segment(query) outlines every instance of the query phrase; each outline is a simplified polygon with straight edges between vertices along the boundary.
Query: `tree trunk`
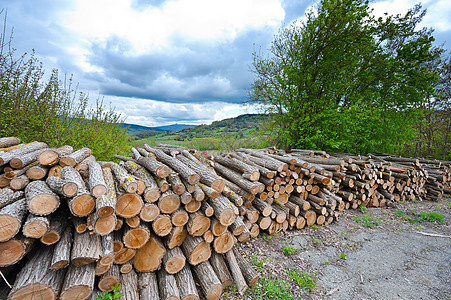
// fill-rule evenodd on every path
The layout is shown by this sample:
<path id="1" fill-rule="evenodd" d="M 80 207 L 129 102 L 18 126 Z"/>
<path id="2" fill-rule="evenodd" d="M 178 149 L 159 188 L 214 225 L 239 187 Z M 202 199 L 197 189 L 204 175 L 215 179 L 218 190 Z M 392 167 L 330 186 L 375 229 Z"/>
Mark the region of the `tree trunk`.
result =
<path id="1" fill-rule="evenodd" d="M 134 258 L 133 263 L 134 267 L 137 272 L 150 272 L 158 270 L 161 267 L 162 259 L 166 253 L 166 249 L 160 240 L 159 237 L 151 233 L 149 240 L 144 246 L 138 249 Z"/>
<path id="2" fill-rule="evenodd" d="M 138 159 L 137 158 L 137 163 L 144 167 L 153 174 L 160 178 L 166 178 L 169 174 L 169 168 L 165 165 L 157 161 L 156 159 L 148 157 L 142 157 Z"/>
<path id="3" fill-rule="evenodd" d="M 130 172 L 144 181 L 146 188 L 144 192 L 144 196 L 143 196 L 145 201 L 151 203 L 156 202 L 160 196 L 160 191 L 158 187 L 157 183 L 150 173 L 146 169 L 140 165 L 134 162 L 129 161 L 124 163 L 124 167 Z"/>
<path id="4" fill-rule="evenodd" d="M 160 211 L 157 205 L 149 203 L 145 203 L 144 206 L 141 211 L 139 217 L 140 215 L 141 220 L 142 220 L 146 222 L 151 222 L 155 220 L 158 216 L 160 213 Z"/>
<path id="5" fill-rule="evenodd" d="M 63 282 L 66 273 L 64 269 L 56 271 L 49 269 L 52 256 L 53 248 L 51 247 L 43 247 L 36 252 L 36 253 L 25 265 L 17 276 L 17 278 L 11 291 L 8 297 L 9 300 L 36 299 L 43 299 L 56 300 Z"/>
<path id="6" fill-rule="evenodd" d="M 240 268 L 248 286 L 251 286 L 258 282 L 258 280 L 260 277 L 259 273 L 254 270 L 253 268 L 239 252 L 236 248 L 233 248 L 233 252 L 237 261 L 239 268 Z"/>
<path id="7" fill-rule="evenodd" d="M 235 158 L 217 157 L 215 157 L 215 161 L 226 167 L 234 169 L 239 171 L 243 173 L 242 176 L 247 179 L 251 181 L 258 181 L 260 177 L 260 173 L 258 169 L 258 168 L 255 167 L 245 163 Z"/>
<path id="8" fill-rule="evenodd" d="M 164 267 L 157 272 L 157 273 L 160 298 L 163 300 L 176 300 L 180 299 L 180 296 L 176 281 L 174 275 L 169 274 L 165 271 Z"/>
<path id="9" fill-rule="evenodd" d="M 47 166 L 52 166 L 58 163 L 60 159 L 60 157 L 73 153 L 73 147 L 68 145 L 66 145 L 59 148 L 54 148 L 48 149 L 44 151 L 39 155 L 38 160 L 40 165 Z"/>
<path id="10" fill-rule="evenodd" d="M 43 151 L 48 150 L 48 148 L 43 148 L 45 149 L 41 149 L 26 153 L 21 154 L 14 157 L 10 160 L 9 164 L 12 168 L 17 169 L 21 169 L 32 163 L 37 161 L 38 157 Z"/>
<path id="11" fill-rule="evenodd" d="M 216 218 L 220 221 L 222 225 L 227 226 L 231 225 L 236 219 L 236 217 L 232 206 L 233 206 L 228 199 L 221 195 L 218 196 L 218 197 L 214 199 L 210 198 L 208 202 L 214 209 L 214 214 Z"/>
<path id="12" fill-rule="evenodd" d="M 121 286 L 122 287 L 121 291 L 124 295 L 124 299 L 131 300 L 140 300 L 139 296 L 138 285 L 138 276 L 134 270 L 131 270 L 131 271 L 125 274 L 121 274 L 120 276 L 120 280 Z"/>
<path id="13" fill-rule="evenodd" d="M 101 276 L 99 280 L 98 285 L 99 290 L 104 292 L 107 291 L 112 291 L 112 289 L 118 282 L 119 284 L 120 276 L 119 266 L 113 264 L 109 270 Z M 121 291 L 122 293 L 122 288 Z"/>
<path id="14" fill-rule="evenodd" d="M 208 170 L 201 164 L 197 164 L 191 160 L 181 155 L 178 155 L 177 158 L 179 160 L 184 164 L 196 172 L 200 177 L 199 181 L 204 184 L 211 187 L 218 192 L 221 193 L 224 187 L 224 181 L 220 177 Z"/>
<path id="15" fill-rule="evenodd" d="M 46 182 L 50 189 L 57 194 L 66 197 L 73 197 L 77 194 L 78 190 L 78 185 L 74 182 L 67 181 L 58 177 L 53 176 L 49 176 L 48 178 L 47 176 Z"/>
<path id="16" fill-rule="evenodd" d="M 180 299 L 183 300 L 198 300 L 199 296 L 197 290 L 194 279 L 189 266 L 185 265 L 179 272 L 175 274 L 175 277 L 176 281 L 180 294 Z"/>
<path id="17" fill-rule="evenodd" d="M 50 216 L 50 223 L 49 227 L 47 231 L 40 239 L 41 243 L 45 244 L 46 245 L 51 245 L 57 243 L 60 239 L 62 234 L 66 228 L 67 222 L 67 216 L 65 212 L 64 211 L 60 211 Z"/>
<path id="18" fill-rule="evenodd" d="M 107 190 L 105 181 L 101 166 L 96 162 L 92 162 L 88 164 L 89 175 L 88 180 L 88 186 L 91 194 L 96 198 L 98 198 L 106 194 Z"/>
<path id="19" fill-rule="evenodd" d="M 178 273 L 185 265 L 186 259 L 182 251 L 179 247 L 175 247 L 172 249 L 168 249 L 164 257 L 163 256 L 163 261 L 164 267 L 167 273 L 172 274 Z"/>
<path id="20" fill-rule="evenodd" d="M 183 251 L 188 260 L 191 265 L 196 265 L 206 261 L 210 258 L 211 254 L 211 249 L 210 244 L 206 243 L 201 237 L 194 237 L 190 235 L 187 235 L 182 245 Z"/>
<path id="21" fill-rule="evenodd" d="M 59 207 L 60 203 L 59 197 L 54 193 L 50 189 L 44 181 L 37 180 L 29 183 L 25 189 L 25 193 L 27 201 L 28 210 L 32 213 L 39 216 L 44 216 L 52 213 Z"/>
<path id="22" fill-rule="evenodd" d="M 261 184 L 262 183 L 252 182 L 244 178 L 237 172 L 233 170 L 227 168 L 223 166 L 218 163 L 215 163 L 214 167 L 216 171 L 229 180 L 237 185 L 241 188 L 250 193 L 253 195 L 257 194 L 259 190 L 259 184 Z"/>
<path id="23" fill-rule="evenodd" d="M 188 232 L 190 235 L 198 237 L 203 235 L 210 227 L 210 218 L 206 217 L 201 211 L 196 211 L 198 212 L 191 213 L 189 216 L 189 220 L 187 224 L 187 228 Z"/>
<path id="24" fill-rule="evenodd" d="M 0 148 L 8 148 L 17 145 L 21 143 L 21 141 L 19 138 L 15 137 L 3 137 L 1 138 L 0 139 Z"/>
<path id="25" fill-rule="evenodd" d="M 157 277 L 155 273 L 153 272 L 142 272 L 137 274 L 139 279 L 138 281 L 140 298 L 142 300 L 160 300 L 159 296 L 158 287 Z"/>
<path id="26" fill-rule="evenodd" d="M 180 198 L 178 195 L 171 191 L 166 191 L 168 192 L 163 193 L 158 201 L 158 206 L 161 212 L 164 213 L 168 214 L 172 213 L 177 210 L 180 206 Z"/>
<path id="27" fill-rule="evenodd" d="M 83 300 L 88 298 L 92 294 L 94 286 L 95 276 L 95 266 L 92 264 L 88 264 L 90 265 L 82 266 L 70 265 L 65 278 L 62 288 L 60 296 L 60 300 L 69 300 L 78 299 Z"/>
<path id="28" fill-rule="evenodd" d="M 58 242 L 54 247 L 53 255 L 51 262 L 49 269 L 56 270 L 60 269 L 65 268 L 69 265 L 70 261 L 70 256 L 72 244 L 73 227 L 69 225 L 63 233 L 61 238 Z"/>
<path id="29" fill-rule="evenodd" d="M 244 293 L 248 287 L 246 283 L 246 281 L 238 264 L 237 260 L 233 251 L 228 251 L 225 256 L 230 270 L 234 279 L 234 281 L 237 287 L 239 295 L 243 295 Z"/>
<path id="30" fill-rule="evenodd" d="M 0 209 L 0 242 L 6 241 L 14 237 L 19 231 L 27 213 L 28 212 L 25 199 L 20 199 Z"/>
<path id="31" fill-rule="evenodd" d="M 194 266 L 193 268 L 197 278 L 199 282 L 206 299 L 211 300 L 218 300 L 222 293 L 222 285 L 209 262 L 205 261 Z"/>
<path id="32" fill-rule="evenodd" d="M 42 149 L 47 147 L 47 144 L 40 142 L 33 142 L 6 152 L 0 153 L 0 166 L 4 165 L 10 162 L 14 157 L 18 157 L 27 153 L 29 153 L 37 150 Z"/>
<path id="33" fill-rule="evenodd" d="M 82 148 L 78 150 L 69 154 L 65 155 L 60 158 L 59 163 L 62 167 L 71 166 L 69 167 L 74 167 L 81 162 L 86 158 L 91 155 L 92 155 L 92 150 L 88 148 Z"/>
<path id="34" fill-rule="evenodd" d="M 41 238 L 48 231 L 50 224 L 49 218 L 46 216 L 36 216 L 32 214 L 29 214 L 22 228 L 22 232 L 26 237 L 35 238 Z M 0 210 L 0 214 L 1 216 L 1 212 Z M 1 225 L 1 220 L 0 223 Z"/>
<path id="35" fill-rule="evenodd" d="M 158 149 L 152 148 L 145 144 L 144 147 L 147 150 L 155 154 L 156 157 L 163 163 L 170 167 L 174 170 L 179 173 L 180 176 L 184 178 L 191 184 L 195 184 L 199 182 L 200 176 L 192 170 L 187 166 L 178 160 L 170 156 L 169 156 L 162 151 Z"/>
<path id="36" fill-rule="evenodd" d="M 152 226 L 153 231 L 159 236 L 165 236 L 169 234 L 171 232 L 172 228 L 172 224 L 170 216 L 161 214 L 153 221 Z"/>
<path id="37" fill-rule="evenodd" d="M 95 234 L 91 235 L 87 232 L 82 234 L 74 233 L 74 238 L 73 245 L 71 253 L 71 261 L 73 265 L 78 266 L 84 266 L 92 263 L 100 258 L 102 254 L 100 236 Z"/>
<path id="38" fill-rule="evenodd" d="M 18 263 L 27 253 L 31 251 L 36 240 L 34 239 L 28 238 L 19 233 L 13 238 L 7 241 L 0 243 L 0 267 L 6 267 Z"/>
<path id="39" fill-rule="evenodd" d="M 74 216 L 82 217 L 90 214 L 94 210 L 95 206 L 95 199 L 90 195 L 80 174 L 73 167 L 68 166 L 61 168 L 61 178 L 68 182 L 72 182 L 76 184 L 78 188 L 77 194 L 73 198 L 69 199 L 68 205 L 71 212 Z"/>
<path id="40" fill-rule="evenodd" d="M 225 289 L 229 286 L 233 285 L 233 280 L 232 276 L 229 271 L 226 263 L 224 259 L 223 255 L 219 254 L 214 251 L 213 251 L 209 261 L 215 272 L 222 284 L 222 288 Z"/>

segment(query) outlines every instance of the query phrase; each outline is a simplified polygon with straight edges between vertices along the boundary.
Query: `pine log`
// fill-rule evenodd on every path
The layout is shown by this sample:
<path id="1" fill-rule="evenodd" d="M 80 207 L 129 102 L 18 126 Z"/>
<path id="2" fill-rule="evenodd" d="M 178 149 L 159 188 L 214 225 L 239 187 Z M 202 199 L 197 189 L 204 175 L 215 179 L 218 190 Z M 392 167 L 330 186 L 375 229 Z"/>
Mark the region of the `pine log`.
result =
<path id="1" fill-rule="evenodd" d="M 180 299 L 180 296 L 176 281 L 174 275 L 169 274 L 165 271 L 164 267 L 157 272 L 157 273 L 160 298 L 163 300 L 176 300 Z"/>
<path id="2" fill-rule="evenodd" d="M 222 293 L 222 285 L 212 267 L 208 261 L 205 261 L 194 266 L 193 268 L 197 278 L 199 282 L 206 299 L 211 300 L 218 300 Z"/>
<path id="3" fill-rule="evenodd" d="M 199 182 L 200 176 L 187 166 L 183 163 L 177 159 L 167 155 L 162 151 L 158 149 L 152 148 L 145 144 L 144 147 L 147 150 L 155 154 L 156 157 L 163 163 L 170 167 L 174 170 L 179 173 L 179 175 L 187 180 L 191 184 L 195 184 Z"/>
<path id="4" fill-rule="evenodd" d="M 151 222 L 155 220 L 160 213 L 160 210 L 157 205 L 150 203 L 145 203 L 139 215 L 139 216 L 143 221 L 147 222 Z"/>
<path id="5" fill-rule="evenodd" d="M 153 272 L 140 272 L 142 273 L 138 273 L 138 282 L 140 298 L 142 300 L 160 300 L 159 296 L 158 287 L 157 277 L 155 273 Z"/>
<path id="6" fill-rule="evenodd" d="M 73 265 L 78 266 L 84 266 L 92 263 L 100 258 L 102 254 L 102 250 L 101 245 L 100 236 L 95 234 L 91 235 L 87 232 L 82 234 L 74 233 L 74 237 L 73 246 L 71 252 L 71 261 Z"/>
<path id="7" fill-rule="evenodd" d="M 54 193 L 50 189 L 44 181 L 37 180 L 29 183 L 25 189 L 25 193 L 27 201 L 28 210 L 32 213 L 39 216 L 44 216 L 52 213 L 59 207 L 60 203 L 59 197 Z"/>
<path id="8" fill-rule="evenodd" d="M 229 251 L 229 250 L 233 248 L 235 241 L 233 235 L 228 231 L 226 231 L 223 235 L 216 237 L 215 238 L 212 244 L 214 249 L 217 253 L 225 253 Z"/>
<path id="9" fill-rule="evenodd" d="M 44 166 L 52 166 L 58 163 L 60 158 L 60 157 L 71 154 L 73 152 L 73 148 L 68 145 L 66 145 L 59 148 L 54 148 L 48 149 L 44 151 L 40 154 L 38 158 L 39 164 L 43 165 Z"/>
<path id="10" fill-rule="evenodd" d="M 69 265 L 70 261 L 70 256 L 72 244 L 73 227 L 70 224 L 63 233 L 60 240 L 58 242 L 54 247 L 54 249 L 51 261 L 49 268 L 53 270 L 57 270 L 60 269 L 65 268 Z"/>
<path id="11" fill-rule="evenodd" d="M 60 300 L 69 300 L 78 299 L 82 300 L 86 299 L 90 296 L 93 291 L 95 278 L 95 267 L 92 263 L 82 267 L 74 265 L 70 265 L 65 278 L 62 288 L 60 296 Z"/>
<path id="12" fill-rule="evenodd" d="M 185 255 L 191 265 L 196 265 L 203 262 L 207 261 L 211 255 L 211 251 L 210 244 L 206 243 L 201 237 L 194 237 L 190 235 L 187 235 L 182 245 L 182 249 Z"/>
<path id="13" fill-rule="evenodd" d="M 99 280 L 98 285 L 99 290 L 104 292 L 107 291 L 112 291 L 112 288 L 116 286 L 117 282 L 118 284 L 120 280 L 120 275 L 119 266 L 113 264 L 106 273 L 105 273 L 101 276 Z"/>
<path id="14" fill-rule="evenodd" d="M 140 165 L 134 162 L 129 161 L 124 163 L 124 167 L 132 174 L 143 180 L 146 186 L 143 196 L 145 201 L 151 203 L 156 202 L 160 196 L 160 191 L 158 187 L 157 183 L 150 173 L 146 169 Z"/>
<path id="15" fill-rule="evenodd" d="M 182 245 L 187 235 L 188 234 L 186 229 L 185 226 L 180 226 L 176 227 L 173 227 L 170 233 L 165 238 L 165 244 L 168 249 L 171 249 L 175 247 L 180 246 Z"/>
<path id="16" fill-rule="evenodd" d="M 60 158 L 59 163 L 62 167 L 71 166 L 69 167 L 74 167 L 78 164 L 80 163 L 86 158 L 91 155 L 92 155 L 92 150 L 88 148 L 85 147 L 78 150 L 69 154 L 65 155 Z"/>
<path id="17" fill-rule="evenodd" d="M 218 176 L 214 173 L 207 169 L 200 163 L 196 163 L 189 159 L 181 155 L 178 155 L 177 158 L 179 160 L 184 164 L 196 172 L 200 177 L 199 181 L 204 184 L 208 186 L 209 186 L 215 190 L 220 193 L 223 189 L 224 187 L 224 183 L 223 179 Z"/>
<path id="18" fill-rule="evenodd" d="M 0 242 L 0 267 L 6 267 L 18 263 L 33 247 L 35 239 L 28 238 L 19 233 L 15 237 L 4 242 Z"/>
<path id="19" fill-rule="evenodd" d="M 22 227 L 22 232 L 26 237 L 35 238 L 41 238 L 48 231 L 50 224 L 49 218 L 46 216 L 36 216 L 32 214 L 29 214 L 23 226 Z M 1 215 L 1 210 L 0 212 L 0 217 Z M 1 225 L 1 220 L 0 223 Z"/>
<path id="20" fill-rule="evenodd" d="M 236 247 L 232 250 L 239 266 L 248 286 L 251 286 L 258 282 L 258 280 L 260 277 L 259 273 L 255 271 L 249 263 L 244 258 L 239 252 Z"/>
<path id="21" fill-rule="evenodd" d="M 8 148 L 17 145 L 21 143 L 21 141 L 19 138 L 15 137 L 3 137 L 1 138 L 0 139 L 0 148 Z"/>
<path id="22" fill-rule="evenodd" d="M 223 255 L 219 254 L 214 251 L 213 251 L 209 261 L 215 272 L 222 284 L 222 288 L 225 289 L 233 284 L 233 280 L 232 276 L 229 271 L 226 263 L 224 259 Z"/>
<path id="23" fill-rule="evenodd" d="M 18 157 L 27 153 L 29 153 L 37 150 L 42 149 L 47 147 L 47 144 L 40 142 L 33 142 L 6 152 L 0 153 L 0 166 L 4 165 L 10 162 L 14 157 Z"/>
<path id="24" fill-rule="evenodd" d="M 18 191 L 14 192 L 14 191 L 10 189 L 6 189 L 2 191 L 0 191 L 0 209 L 1 209 L 8 205 L 13 203 L 18 200 L 24 198 L 25 193 L 22 191 Z"/>
<path id="25" fill-rule="evenodd" d="M 23 221 L 28 211 L 27 210 L 26 202 L 25 197 L 4 207 L 0 209 L 0 242 L 4 242 L 14 237 L 19 231 L 21 227 Z"/>
<path id="26" fill-rule="evenodd" d="M 45 244 L 46 245 L 51 245 L 57 243 L 60 239 L 62 234 L 66 228 L 67 224 L 67 216 L 65 212 L 64 211 L 60 211 L 50 216 L 50 223 L 47 231 L 40 239 L 41 243 Z"/>
<path id="27" fill-rule="evenodd" d="M 142 199 L 138 194 L 134 193 L 124 193 L 119 195 L 118 194 L 115 209 L 117 215 L 126 218 L 134 217 L 134 216 L 138 215 L 142 208 L 144 203 Z"/>
<path id="28" fill-rule="evenodd" d="M 48 176 L 46 180 L 46 182 L 50 189 L 57 194 L 66 197 L 73 197 L 77 194 L 78 190 L 78 186 L 75 182 L 71 182 L 60 178 L 61 177 L 52 176 Z"/>
<path id="29" fill-rule="evenodd" d="M 201 211 L 196 211 L 198 212 L 191 213 L 189 216 L 189 220 L 187 224 L 187 229 L 189 234 L 196 237 L 201 236 L 210 228 L 210 218 L 204 215 Z"/>
<path id="30" fill-rule="evenodd" d="M 160 268 L 163 258 L 166 253 L 166 249 L 160 240 L 159 237 L 152 233 L 151 232 L 148 242 L 142 247 L 137 250 L 133 262 L 134 267 L 137 272 L 150 272 L 158 270 Z"/>
<path id="31" fill-rule="evenodd" d="M 189 266 L 185 265 L 179 272 L 175 274 L 175 277 L 181 300 L 198 300 L 199 296 L 197 290 L 193 276 L 189 267 Z"/>
<path id="32" fill-rule="evenodd" d="M 43 299 L 56 300 L 63 282 L 66 273 L 64 269 L 55 271 L 50 269 L 49 268 L 52 256 L 53 248 L 51 247 L 42 247 L 26 264 L 19 273 L 12 289 L 8 297 L 8 300 L 39 299 Z"/>

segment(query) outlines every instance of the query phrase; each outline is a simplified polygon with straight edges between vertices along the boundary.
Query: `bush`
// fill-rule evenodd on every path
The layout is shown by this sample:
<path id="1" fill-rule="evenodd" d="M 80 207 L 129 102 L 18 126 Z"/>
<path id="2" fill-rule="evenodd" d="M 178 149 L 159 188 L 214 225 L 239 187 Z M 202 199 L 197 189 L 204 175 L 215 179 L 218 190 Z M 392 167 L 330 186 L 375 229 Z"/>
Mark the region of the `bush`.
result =
<path id="1" fill-rule="evenodd" d="M 77 149 L 83 147 L 90 147 L 98 159 L 110 160 L 114 154 L 122 154 L 128 151 L 128 145 L 130 137 L 126 134 L 126 130 L 120 127 L 120 115 L 111 109 L 107 110 L 101 99 L 97 99 L 95 108 L 89 107 L 88 97 L 73 87 L 72 78 L 61 79 L 57 70 L 53 70 L 48 80 L 44 79 L 44 70 L 42 64 L 36 57 L 34 52 L 17 56 L 11 45 L 11 37 L 8 42 L 0 45 L 0 136 L 17 136 L 24 142 L 39 141 L 45 142 L 51 147 L 57 147 L 68 144 Z M 4 41 L 5 37 L 1 34 L 0 41 Z"/>

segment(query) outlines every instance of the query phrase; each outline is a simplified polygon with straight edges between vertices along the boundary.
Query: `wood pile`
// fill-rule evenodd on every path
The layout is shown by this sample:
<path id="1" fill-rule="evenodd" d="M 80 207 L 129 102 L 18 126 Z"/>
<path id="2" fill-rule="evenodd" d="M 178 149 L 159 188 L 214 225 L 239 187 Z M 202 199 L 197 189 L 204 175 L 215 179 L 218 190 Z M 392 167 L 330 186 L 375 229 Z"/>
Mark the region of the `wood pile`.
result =
<path id="1" fill-rule="evenodd" d="M 161 148 L 132 149 L 134 159 L 121 157 L 121 163 L 97 161 L 88 147 L 74 151 L 73 147 L 50 148 L 44 143 L 21 144 L 19 138 L 0 138 L 0 274 L 14 281 L 12 288 L 7 290 L 8 299 L 94 299 L 103 291 L 109 291 L 119 281 L 125 299 L 218 299 L 227 285 L 236 284 L 241 294 L 258 280 L 258 274 L 234 247 L 237 239 L 249 238 L 249 231 L 244 235 L 244 223 L 237 216 L 239 211 L 234 201 L 242 199 L 229 190 L 229 196 L 223 196 L 224 180 L 202 165 L 191 168 L 181 161 L 169 155 Z"/>
<path id="2" fill-rule="evenodd" d="M 0 219 L 0 268 L 4 275 L 21 269 L 7 299 L 34 299 L 43 295 L 45 299 L 86 299 L 120 283 L 126 299 L 197 299 L 202 296 L 208 299 L 218 299 L 225 287 L 234 283 L 241 294 L 258 280 L 258 275 L 234 247 L 237 241 L 244 242 L 264 231 L 270 233 L 332 223 L 347 209 L 363 206 L 381 207 L 403 200 L 435 200 L 450 192 L 451 162 L 421 159 L 402 158 L 379 153 L 363 156 L 296 149 L 289 154 L 273 149 L 243 149 L 213 157 L 178 146 L 164 144 L 131 149 L 131 157 L 116 156 L 120 163 L 97 161 L 88 147 L 75 151 L 69 146 L 53 149 L 42 143 L 21 144 L 17 138 L 0 138 Z"/>

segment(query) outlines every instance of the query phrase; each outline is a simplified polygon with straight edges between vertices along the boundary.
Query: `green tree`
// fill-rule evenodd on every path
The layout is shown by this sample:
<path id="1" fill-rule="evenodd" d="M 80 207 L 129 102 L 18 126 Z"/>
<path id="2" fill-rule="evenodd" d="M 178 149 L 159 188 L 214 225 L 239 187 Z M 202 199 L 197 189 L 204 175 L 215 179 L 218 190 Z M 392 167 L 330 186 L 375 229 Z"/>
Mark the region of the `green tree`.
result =
<path id="1" fill-rule="evenodd" d="M 84 147 L 90 147 L 98 159 L 111 160 L 114 154 L 126 153 L 128 149 L 129 137 L 120 125 L 120 116 L 112 109 L 106 109 L 99 98 L 94 108 L 89 107 L 87 96 L 73 88 L 72 79 L 65 78 L 61 81 L 57 70 L 53 70 L 48 79 L 44 80 L 44 70 L 41 62 L 36 58 L 34 53 L 17 56 L 11 44 L 12 38 L 5 39 L 5 29 L 0 37 L 0 136 L 17 136 L 24 142 L 30 142 L 36 140 L 45 142 L 51 147 L 56 147 L 68 144 L 77 149 Z M 6 17 L 4 27 L 6 29 Z"/>
<path id="2" fill-rule="evenodd" d="M 436 55 L 431 51 L 434 39 L 429 29 L 415 30 L 425 13 L 418 4 L 404 15 L 393 16 L 386 14 L 384 18 L 375 18 L 367 0 L 323 0 L 317 9 L 307 12 L 305 21 L 292 23 L 289 27 L 281 30 L 272 43 L 269 56 L 265 57 L 259 52 L 254 52 L 253 71 L 256 76 L 250 95 L 250 100 L 261 105 L 268 112 L 273 113 L 278 146 L 364 153 L 370 151 L 395 152 L 401 150 L 404 144 L 414 138 L 417 132 L 413 126 L 419 118 L 419 108 L 433 93 L 432 85 L 437 79 L 437 74 L 423 66 Z"/>

